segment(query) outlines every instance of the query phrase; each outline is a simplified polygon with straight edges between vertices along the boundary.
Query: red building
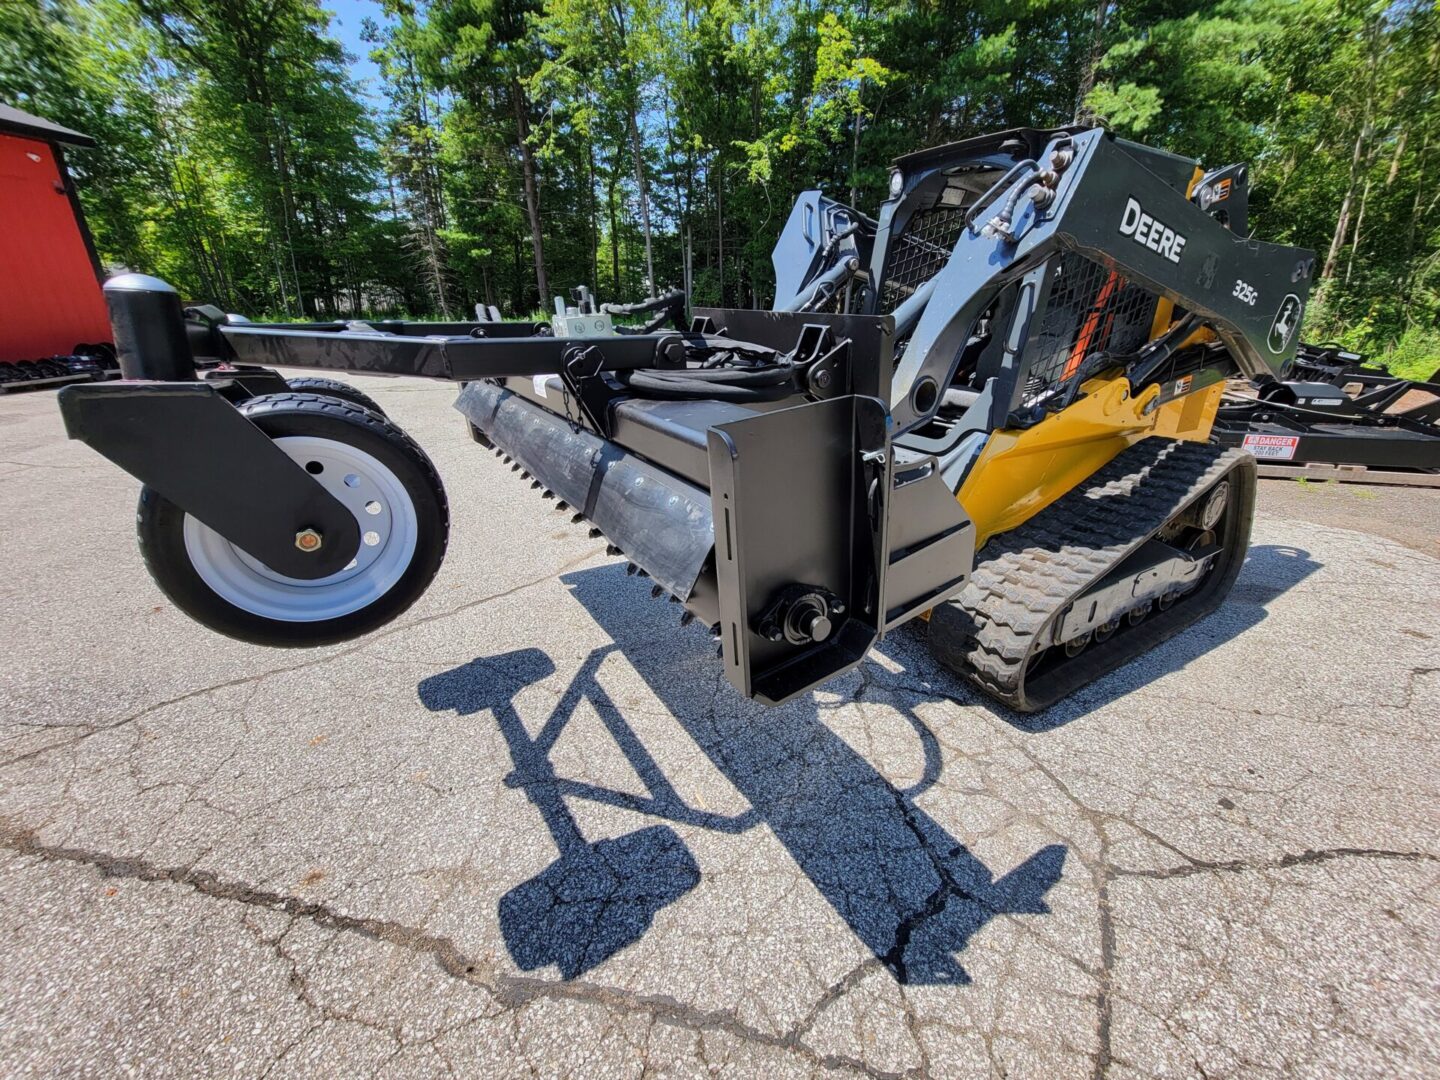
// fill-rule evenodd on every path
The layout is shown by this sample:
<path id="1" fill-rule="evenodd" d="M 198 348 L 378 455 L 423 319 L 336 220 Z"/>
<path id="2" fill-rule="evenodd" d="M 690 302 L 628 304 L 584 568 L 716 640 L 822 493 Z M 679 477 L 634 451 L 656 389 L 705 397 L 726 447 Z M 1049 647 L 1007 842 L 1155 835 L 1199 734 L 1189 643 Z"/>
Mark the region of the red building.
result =
<path id="1" fill-rule="evenodd" d="M 77 344 L 109 342 L 111 333 L 101 289 L 101 269 L 64 157 L 63 144 L 87 147 L 95 145 L 91 138 L 0 103 L 0 361 L 26 361 L 72 352 Z"/>

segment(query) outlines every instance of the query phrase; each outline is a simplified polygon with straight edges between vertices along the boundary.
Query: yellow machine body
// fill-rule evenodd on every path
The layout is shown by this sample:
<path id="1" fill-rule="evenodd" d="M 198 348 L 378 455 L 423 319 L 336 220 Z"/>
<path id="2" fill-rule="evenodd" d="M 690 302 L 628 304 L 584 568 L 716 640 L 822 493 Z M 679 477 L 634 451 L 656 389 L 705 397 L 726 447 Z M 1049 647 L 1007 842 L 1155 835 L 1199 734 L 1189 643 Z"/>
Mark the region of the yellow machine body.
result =
<path id="1" fill-rule="evenodd" d="M 1127 447 L 1151 435 L 1206 442 L 1223 393 L 1223 384 L 1217 383 L 1153 407 L 1162 387 L 1153 384 L 1134 397 L 1125 377 L 1096 377 L 1083 382 L 1077 401 L 1033 427 L 1019 430 L 1004 429 L 993 432 L 956 495 L 977 529 L 977 548 L 994 535 L 1015 528 L 1095 473 Z"/>
<path id="2" fill-rule="evenodd" d="M 1127 379 L 1097 377 L 1086 381 L 1076 402 L 1031 429 L 994 431 L 956 495 L 977 529 L 977 549 L 994 535 L 1016 527 L 1078 485 L 1129 446 L 1150 435 L 1202 442 L 1208 440 L 1223 392 L 1223 384 L 1215 384 L 1171 400 L 1155 409 L 1152 404 L 1161 394 L 1160 386 L 1151 386 L 1132 398 Z M 1163 297 L 1158 300 L 1150 333 L 1152 341 L 1170 328 L 1174 314 L 1174 303 Z M 1212 332 L 1199 330 L 1182 344 L 1189 345 L 1214 338 Z M 1204 172 L 1197 164 L 1186 193 L 1188 199 Z"/>

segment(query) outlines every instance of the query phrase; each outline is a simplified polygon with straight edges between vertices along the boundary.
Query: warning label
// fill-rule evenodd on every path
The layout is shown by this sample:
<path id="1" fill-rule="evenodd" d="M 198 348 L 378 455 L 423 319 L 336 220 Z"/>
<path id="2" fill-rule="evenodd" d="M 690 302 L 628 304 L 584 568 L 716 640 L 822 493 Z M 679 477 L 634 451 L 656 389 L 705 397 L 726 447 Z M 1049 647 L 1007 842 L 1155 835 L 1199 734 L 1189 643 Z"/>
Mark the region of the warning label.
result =
<path id="1" fill-rule="evenodd" d="M 1248 434 L 1243 438 L 1242 447 L 1259 459 L 1278 460 L 1290 460 L 1294 458 L 1299 440 L 1299 436 Z"/>

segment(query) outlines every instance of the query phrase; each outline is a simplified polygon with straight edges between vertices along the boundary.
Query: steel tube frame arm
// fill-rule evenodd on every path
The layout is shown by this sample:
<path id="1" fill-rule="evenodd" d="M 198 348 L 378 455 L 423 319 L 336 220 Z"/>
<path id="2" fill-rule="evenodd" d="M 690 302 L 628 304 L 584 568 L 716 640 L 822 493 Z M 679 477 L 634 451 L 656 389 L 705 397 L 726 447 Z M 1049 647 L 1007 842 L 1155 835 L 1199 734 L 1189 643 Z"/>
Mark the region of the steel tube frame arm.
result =
<path id="1" fill-rule="evenodd" d="M 674 333 L 588 338 L 560 338 L 543 335 L 520 337 L 420 336 L 259 326 L 243 324 L 217 326 L 229 359 L 240 363 L 314 368 L 391 376 L 413 376 L 453 381 L 468 381 L 509 376 L 529 377 L 560 372 L 571 349 L 594 347 L 603 355 L 603 370 L 673 367 L 683 362 L 683 337 Z"/>

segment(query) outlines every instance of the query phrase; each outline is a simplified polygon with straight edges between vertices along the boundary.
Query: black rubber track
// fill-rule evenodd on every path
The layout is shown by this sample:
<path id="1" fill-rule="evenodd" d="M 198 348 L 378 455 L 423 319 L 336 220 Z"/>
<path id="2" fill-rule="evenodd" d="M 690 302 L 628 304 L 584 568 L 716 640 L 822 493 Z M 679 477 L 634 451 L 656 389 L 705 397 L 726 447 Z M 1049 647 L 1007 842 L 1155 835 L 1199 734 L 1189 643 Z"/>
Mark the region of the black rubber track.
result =
<path id="1" fill-rule="evenodd" d="M 1255 459 L 1245 451 L 1151 437 L 1127 449 L 1089 479 L 1019 527 L 991 539 L 979 553 L 971 579 L 957 597 L 934 610 L 929 621 L 929 644 L 937 659 L 1017 711 L 1034 712 L 1139 656 L 1218 607 L 1233 584 L 1248 548 L 1256 487 Z M 1033 679 L 1026 678 L 1053 621 L 1112 568 L 1225 477 L 1233 484 L 1219 539 L 1223 551 L 1201 585 L 1165 611 L 1153 613 L 1134 627 L 1124 627 L 1105 643 L 1094 643 L 1074 658 L 1051 663 Z"/>
<path id="2" fill-rule="evenodd" d="M 322 377 L 298 377 L 285 380 L 290 390 L 298 393 L 315 394 L 335 398 L 355 404 L 370 410 L 383 417 L 387 415 L 382 407 L 372 398 L 360 390 L 343 381 Z"/>
<path id="3" fill-rule="evenodd" d="M 441 479 L 424 451 L 395 423 L 365 408 L 327 395 L 295 392 L 258 396 L 239 405 L 239 411 L 272 438 L 300 435 L 324 437 L 354 445 L 378 458 L 400 478 L 417 512 L 419 532 L 413 559 L 397 583 L 367 606 L 336 618 L 311 623 L 273 620 L 236 607 L 212 591 L 192 566 L 183 538 L 185 511 L 150 488 L 142 488 L 137 515 L 137 532 L 141 554 L 152 577 L 175 605 L 195 620 L 228 637 L 272 647 L 313 647 L 349 640 L 381 627 L 403 613 L 427 588 L 440 568 L 448 543 L 449 521 L 448 503 Z"/>

